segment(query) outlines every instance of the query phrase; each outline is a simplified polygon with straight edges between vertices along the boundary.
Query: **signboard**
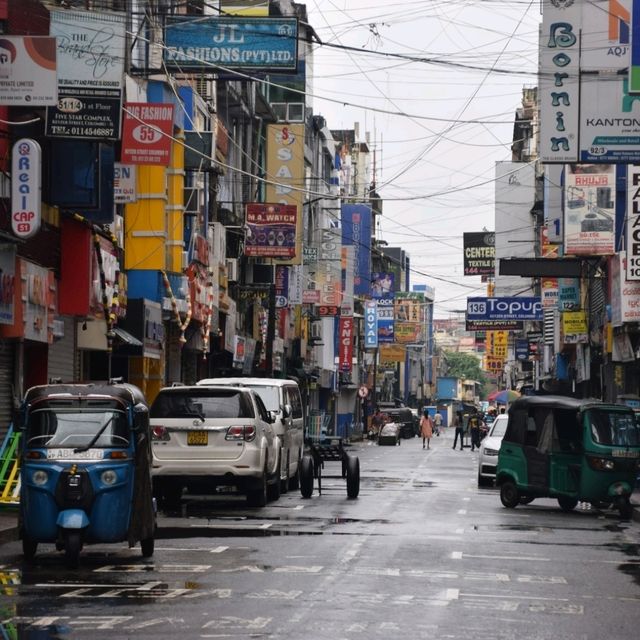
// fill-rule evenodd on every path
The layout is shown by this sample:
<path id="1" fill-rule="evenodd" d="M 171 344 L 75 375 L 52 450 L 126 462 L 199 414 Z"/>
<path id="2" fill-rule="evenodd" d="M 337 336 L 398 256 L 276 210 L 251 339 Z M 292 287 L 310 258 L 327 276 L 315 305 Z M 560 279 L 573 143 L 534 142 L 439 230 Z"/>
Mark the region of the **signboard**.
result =
<path id="1" fill-rule="evenodd" d="M 58 64 L 58 107 L 48 107 L 46 115 L 46 135 L 52 137 L 64 137 L 119 140 L 120 134 L 120 121 L 126 38 L 125 15 L 116 13 L 65 11 L 52 11 L 50 34 L 56 37 Z"/>
<path id="2" fill-rule="evenodd" d="M 615 164 L 569 164 L 565 170 L 565 210 L 564 233 L 564 255 L 609 255 L 615 253 L 615 193 L 616 189 L 615 172 Z"/>
<path id="3" fill-rule="evenodd" d="M 391 343 L 395 342 L 394 327 L 394 307 L 393 298 L 381 298 L 377 300 L 378 314 L 378 343 Z"/>
<path id="4" fill-rule="evenodd" d="M 515 331 L 519 331 L 523 329 L 523 321 L 513 321 L 505 320 L 507 321 L 484 320 L 471 320 L 467 319 L 465 325 L 466 331 L 487 331 L 494 330 Z"/>
<path id="5" fill-rule="evenodd" d="M 516 339 L 515 344 L 515 354 L 516 360 L 520 361 L 524 361 L 528 360 L 529 354 L 529 344 L 528 340 L 524 339 Z"/>
<path id="6" fill-rule="evenodd" d="M 540 298 L 534 297 L 489 297 L 487 298 L 476 297 L 472 298 L 467 298 L 467 307 L 466 316 L 467 320 L 495 320 L 499 321 L 506 320 L 542 320 L 542 306 Z"/>
<path id="7" fill-rule="evenodd" d="M 580 279 L 576 278 L 558 278 L 558 309 L 561 311 L 567 311 L 578 310 L 580 307 Z"/>
<path id="8" fill-rule="evenodd" d="M 5 244 L 0 244 L 0 324 L 13 325 L 15 321 L 15 298 L 16 276 L 16 245 L 7 243 Z"/>
<path id="9" fill-rule="evenodd" d="M 120 163 L 114 163 L 114 203 L 117 204 L 131 203 L 137 201 L 137 190 L 136 181 L 137 173 L 135 165 L 127 165 Z"/>
<path id="10" fill-rule="evenodd" d="M 464 259 L 463 257 L 464 275 L 493 275 L 495 270 L 495 234 L 491 232 L 472 232 L 463 234 Z"/>
<path id="11" fill-rule="evenodd" d="M 273 257 L 290 258 L 295 255 L 296 243 L 297 205 L 288 205 L 253 203 L 246 205 L 246 236 L 244 252 L 246 256 L 255 257 Z"/>
<path id="12" fill-rule="evenodd" d="M 371 288 L 371 235 L 372 217 L 371 206 L 367 204 L 342 204 L 341 208 L 342 246 L 352 246 L 354 254 L 354 291 L 356 295 L 369 295 Z"/>
<path id="13" fill-rule="evenodd" d="M 381 366 L 389 365 L 390 367 L 395 366 L 396 363 L 401 362 L 405 362 L 406 358 L 406 347 L 394 344 L 380 345 L 380 362 Z"/>
<path id="14" fill-rule="evenodd" d="M 394 283 L 395 273 L 373 272 L 371 275 L 371 294 L 374 299 L 393 297 L 394 287 Z"/>
<path id="15" fill-rule="evenodd" d="M 125 164 L 161 165 L 168 166 L 170 162 L 170 158 L 173 130 L 173 118 L 174 108 L 173 104 L 153 103 L 125 103 L 124 108 L 125 113 L 123 126 L 121 160 Z"/>
<path id="16" fill-rule="evenodd" d="M 562 322 L 563 341 L 566 343 L 582 343 L 588 341 L 588 328 L 586 315 L 585 311 L 571 311 L 569 312 L 562 312 L 561 316 Z"/>
<path id="17" fill-rule="evenodd" d="M 41 166 L 42 166 L 40 145 L 35 140 L 24 138 L 15 142 L 12 152 L 11 195 L 11 221 L 13 233 L 20 238 L 29 238 L 39 231 L 41 224 Z"/>
<path id="18" fill-rule="evenodd" d="M 0 38 L 0 104 L 7 106 L 39 106 L 56 104 L 58 90 L 56 68 L 56 39 L 48 36 L 9 36 L 2 34 Z"/>
<path id="19" fill-rule="evenodd" d="M 624 323 L 635 322 L 640 322 L 640 282 L 636 281 L 630 281 L 625 278 L 625 263 L 627 259 L 625 252 L 621 252 L 611 258 L 609 271 L 610 277 L 610 291 L 611 321 L 613 326 L 619 326 Z"/>
<path id="20" fill-rule="evenodd" d="M 348 373 L 352 372 L 353 349 L 354 321 L 353 317 L 349 316 L 341 316 L 339 322 L 339 341 L 339 371 Z"/>
<path id="21" fill-rule="evenodd" d="M 626 279 L 629 281 L 640 281 L 640 164 L 627 165 L 627 199 L 626 216 L 627 220 L 626 229 L 626 252 L 627 256 L 626 273 Z M 640 47 L 640 40 L 637 45 Z"/>
<path id="22" fill-rule="evenodd" d="M 316 287 L 320 292 L 320 305 L 340 306 L 342 299 L 342 283 L 341 238 L 339 229 L 322 229 L 319 255 L 316 271 Z"/>
<path id="23" fill-rule="evenodd" d="M 166 24 L 164 36 L 164 61 L 166 66 L 181 73 L 187 70 L 212 73 L 232 69 L 271 71 L 296 71 L 297 61 L 298 21 L 294 18 L 247 18 L 201 17 L 197 21 L 191 17 L 181 19 L 173 18 Z"/>
<path id="24" fill-rule="evenodd" d="M 378 348 L 377 316 L 377 305 L 375 301 L 366 301 L 364 311 L 364 345 L 365 349 Z"/>

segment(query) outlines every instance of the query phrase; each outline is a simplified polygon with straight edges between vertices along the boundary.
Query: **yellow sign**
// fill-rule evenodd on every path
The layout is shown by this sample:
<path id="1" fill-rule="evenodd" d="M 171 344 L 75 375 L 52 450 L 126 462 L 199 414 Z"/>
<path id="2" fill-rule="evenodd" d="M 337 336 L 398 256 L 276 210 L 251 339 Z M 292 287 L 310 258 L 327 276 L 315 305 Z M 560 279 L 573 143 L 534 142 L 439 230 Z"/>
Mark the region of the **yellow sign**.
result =
<path id="1" fill-rule="evenodd" d="M 393 344 L 380 344 L 379 349 L 380 363 L 389 363 L 404 362 L 406 357 L 406 349 L 404 346 Z"/>
<path id="2" fill-rule="evenodd" d="M 303 209 L 305 176 L 304 171 L 304 124 L 271 124 L 267 127 L 266 194 L 266 202 L 293 205 L 297 206 L 295 257 L 286 259 L 275 258 L 271 261 L 277 265 L 287 265 L 302 264 Z"/>
<path id="3" fill-rule="evenodd" d="M 569 335 L 588 334 L 588 329 L 586 315 L 586 311 L 566 311 L 562 313 L 562 328 L 564 336 Z"/>

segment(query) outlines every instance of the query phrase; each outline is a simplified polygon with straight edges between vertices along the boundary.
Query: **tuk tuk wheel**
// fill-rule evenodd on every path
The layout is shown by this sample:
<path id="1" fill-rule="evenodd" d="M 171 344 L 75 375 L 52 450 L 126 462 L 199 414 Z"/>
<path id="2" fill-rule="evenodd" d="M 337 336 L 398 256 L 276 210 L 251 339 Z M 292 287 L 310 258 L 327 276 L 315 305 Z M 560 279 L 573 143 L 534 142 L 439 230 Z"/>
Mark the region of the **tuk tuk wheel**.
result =
<path id="1" fill-rule="evenodd" d="M 154 552 L 154 538 L 147 538 L 140 541 L 142 555 L 144 558 L 148 558 L 152 556 Z"/>
<path id="2" fill-rule="evenodd" d="M 64 542 L 65 558 L 68 566 L 71 568 L 76 568 L 79 563 L 79 556 L 82 546 L 81 534 L 80 531 L 75 530 L 65 531 Z"/>
<path id="3" fill-rule="evenodd" d="M 360 481 L 359 458 L 354 456 L 349 456 L 347 462 L 347 475 L 346 479 L 347 487 L 347 496 L 352 499 L 357 498 L 359 493 Z"/>
<path id="4" fill-rule="evenodd" d="M 629 498 L 620 501 L 617 505 L 619 512 L 621 518 L 627 520 L 631 519 L 633 515 L 633 507 L 631 503 Z"/>
<path id="5" fill-rule="evenodd" d="M 26 560 L 33 560 L 36 554 L 37 550 L 38 543 L 32 539 L 27 536 L 23 534 L 22 540 L 22 544 L 23 554 Z"/>
<path id="6" fill-rule="evenodd" d="M 500 498 L 504 507 L 514 509 L 520 502 L 520 496 L 516 486 L 512 481 L 508 480 L 503 483 L 500 488 Z"/>
<path id="7" fill-rule="evenodd" d="M 310 498 L 313 493 L 314 472 L 313 467 L 313 458 L 308 455 L 304 455 L 301 460 L 299 473 L 300 477 L 300 490 L 303 498 Z"/>
<path id="8" fill-rule="evenodd" d="M 533 503 L 534 497 L 532 496 L 521 496 L 520 499 L 520 504 L 526 505 L 531 503 L 532 501 Z"/>
<path id="9" fill-rule="evenodd" d="M 578 502 L 577 498 L 560 497 L 557 499 L 560 507 L 564 512 L 569 512 L 573 510 L 576 506 Z"/>

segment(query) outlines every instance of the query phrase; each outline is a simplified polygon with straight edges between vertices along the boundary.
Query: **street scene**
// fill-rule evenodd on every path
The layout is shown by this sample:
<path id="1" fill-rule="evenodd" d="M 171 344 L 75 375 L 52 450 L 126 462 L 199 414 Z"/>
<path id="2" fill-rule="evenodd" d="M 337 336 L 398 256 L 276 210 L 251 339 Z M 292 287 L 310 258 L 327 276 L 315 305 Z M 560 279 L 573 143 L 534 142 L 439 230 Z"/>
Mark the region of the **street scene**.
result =
<path id="1" fill-rule="evenodd" d="M 306 499 L 293 490 L 263 509 L 251 510 L 236 496 L 200 497 L 185 495 L 176 509 L 159 513 L 154 557 L 143 560 L 138 549 L 127 550 L 126 544 L 87 547 L 77 570 L 65 570 L 63 555 L 47 544 L 30 564 L 23 560 L 19 541 L 5 542 L 0 548 L 2 599 L 0 620 L 3 638 L 319 638 L 431 638 L 616 639 L 635 638 L 640 620 L 640 523 L 621 520 L 615 511 L 580 504 L 571 514 L 562 511 L 555 500 L 540 499 L 512 510 L 502 507 L 497 489 L 476 487 L 477 453 L 452 448 L 453 433 L 450 429 L 433 438 L 430 450 L 423 450 L 419 438 L 403 439 L 400 446 L 386 447 L 363 441 L 349 446 L 361 461 L 361 489 L 357 500 L 348 499 L 338 466 L 326 463 L 322 494 Z"/>

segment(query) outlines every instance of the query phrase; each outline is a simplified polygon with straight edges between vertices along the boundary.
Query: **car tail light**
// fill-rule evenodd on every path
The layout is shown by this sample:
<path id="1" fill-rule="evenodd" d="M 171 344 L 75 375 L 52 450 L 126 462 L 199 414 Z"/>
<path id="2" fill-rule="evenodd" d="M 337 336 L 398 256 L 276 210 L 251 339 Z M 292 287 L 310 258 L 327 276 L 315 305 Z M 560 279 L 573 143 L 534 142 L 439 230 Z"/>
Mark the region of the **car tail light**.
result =
<path id="1" fill-rule="evenodd" d="M 152 426 L 152 441 L 166 441 L 170 440 L 169 432 L 167 428 L 163 426 Z"/>
<path id="2" fill-rule="evenodd" d="M 226 440 L 235 441 L 251 441 L 255 439 L 256 434 L 256 430 L 254 426 L 231 426 L 227 431 L 225 438 Z"/>

